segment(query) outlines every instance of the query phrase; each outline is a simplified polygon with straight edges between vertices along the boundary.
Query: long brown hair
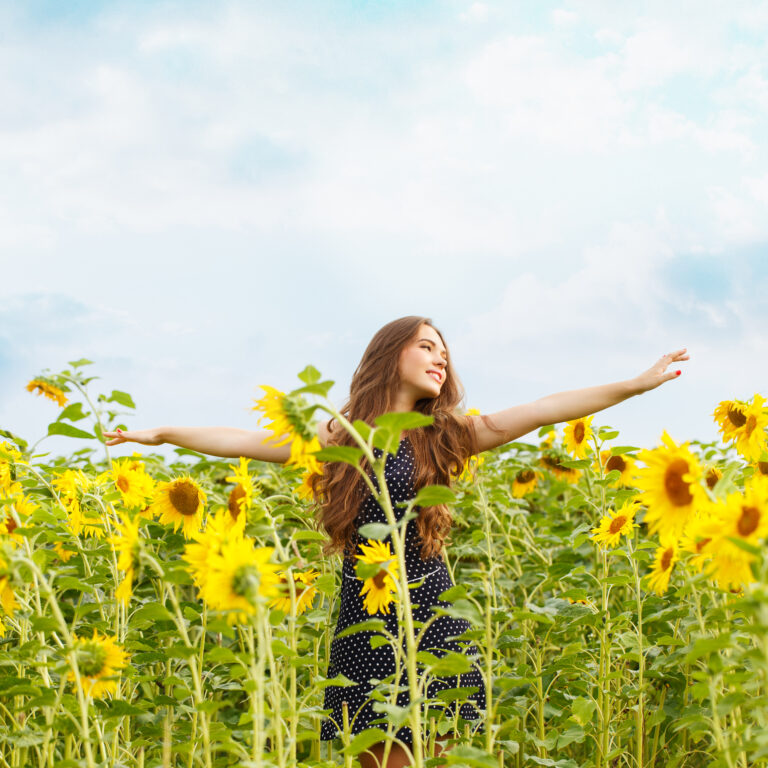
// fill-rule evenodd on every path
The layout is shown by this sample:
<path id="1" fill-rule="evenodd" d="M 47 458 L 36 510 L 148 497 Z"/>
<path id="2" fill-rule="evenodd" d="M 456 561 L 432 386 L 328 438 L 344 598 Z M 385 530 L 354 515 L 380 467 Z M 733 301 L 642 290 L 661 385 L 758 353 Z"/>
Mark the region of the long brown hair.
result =
<path id="1" fill-rule="evenodd" d="M 471 420 L 461 414 L 458 409 L 464 398 L 463 387 L 452 365 L 446 344 L 448 363 L 445 380 L 437 397 L 421 399 L 415 403 L 414 410 L 435 417 L 432 425 L 407 431 L 414 455 L 414 491 L 432 483 L 450 486 L 452 476 L 460 473 L 467 458 L 477 452 L 477 440 Z M 359 419 L 373 426 L 375 417 L 392 410 L 400 378 L 398 368 L 401 350 L 414 339 L 421 325 L 427 324 L 436 331 L 445 345 L 442 335 L 428 317 L 408 316 L 393 321 L 382 327 L 372 338 L 352 378 L 349 399 L 339 412 L 350 421 Z M 311 476 L 310 483 L 317 505 L 317 521 L 331 539 L 324 544 L 324 554 L 355 550 L 357 542 L 355 520 L 367 489 L 357 470 L 347 463 L 326 462 L 321 473 Z M 452 523 L 451 513 L 445 505 L 421 508 L 415 521 L 421 545 L 421 557 L 425 560 L 441 553 Z M 329 445 L 354 445 L 353 439 L 333 418 L 329 424 Z"/>

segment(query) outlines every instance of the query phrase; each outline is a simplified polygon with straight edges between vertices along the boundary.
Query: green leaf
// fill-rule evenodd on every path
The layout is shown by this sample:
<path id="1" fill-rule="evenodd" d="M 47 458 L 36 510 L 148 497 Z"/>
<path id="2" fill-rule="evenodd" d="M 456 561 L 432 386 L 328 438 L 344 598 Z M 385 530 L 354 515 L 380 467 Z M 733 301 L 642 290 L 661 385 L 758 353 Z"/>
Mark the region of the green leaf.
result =
<path id="1" fill-rule="evenodd" d="M 354 421 L 352 425 L 364 441 L 368 442 L 370 437 L 371 429 L 370 425 L 363 421 L 358 419 Z"/>
<path id="2" fill-rule="evenodd" d="M 336 636 L 338 638 L 364 631 L 380 631 L 384 629 L 386 625 L 385 621 L 378 619 L 371 619 L 358 623 L 354 624 L 340 631 Z"/>
<path id="3" fill-rule="evenodd" d="M 321 378 L 320 372 L 312 365 L 307 365 L 298 375 L 298 377 L 304 384 L 309 385 L 319 382 Z"/>
<path id="4" fill-rule="evenodd" d="M 94 435 L 71 425 L 60 422 L 54 422 L 48 425 L 48 435 L 59 435 L 77 438 L 90 439 L 95 439 Z"/>
<path id="5" fill-rule="evenodd" d="M 294 541 L 323 541 L 328 537 L 320 531 L 316 531 L 307 529 L 305 530 L 300 530 L 293 533 L 292 537 Z"/>
<path id="6" fill-rule="evenodd" d="M 592 462 L 590 459 L 581 459 L 577 460 L 563 459 L 558 462 L 563 466 L 567 468 L 580 469 L 585 469 L 591 466 Z"/>
<path id="7" fill-rule="evenodd" d="M 402 431 L 431 425 L 435 418 L 418 412 L 410 412 L 395 412 L 383 414 L 375 419 L 375 424 L 380 427 L 386 430 L 397 431 Z"/>
<path id="8" fill-rule="evenodd" d="M 313 454 L 317 460 L 325 462 L 344 462 L 354 466 L 358 466 L 363 453 L 361 449 L 350 446 L 328 446 Z"/>
<path id="9" fill-rule="evenodd" d="M 146 626 L 157 621 L 173 621 L 173 617 L 166 607 L 161 604 L 156 602 L 151 602 L 144 605 L 133 613 L 130 618 L 131 625 L 138 627 L 140 622 Z"/>
<path id="10" fill-rule="evenodd" d="M 99 702 L 100 713 L 102 717 L 106 718 L 139 715 L 144 714 L 147 710 L 133 705 L 123 700 L 112 700 L 107 702 L 103 701 Z"/>
<path id="11" fill-rule="evenodd" d="M 598 428 L 598 437 L 602 440 L 610 440 L 614 439 L 619 435 L 619 431 L 611 427 L 606 426 Z"/>
<path id="12" fill-rule="evenodd" d="M 614 446 L 610 448 L 612 456 L 621 455 L 628 453 L 636 452 L 640 450 L 640 448 L 635 446 Z"/>
<path id="13" fill-rule="evenodd" d="M 83 412 L 81 403 L 79 402 L 72 403 L 62 410 L 58 417 L 57 422 L 66 419 L 72 421 L 78 421 L 90 414 Z"/>
<path id="14" fill-rule="evenodd" d="M 90 365 L 94 362 L 85 358 L 80 359 L 75 361 L 69 361 L 68 364 L 74 368 L 83 367 L 81 366 Z"/>
<path id="15" fill-rule="evenodd" d="M 357 755 L 369 748 L 372 745 L 382 740 L 383 734 L 382 730 L 378 728 L 368 728 L 355 736 L 348 746 L 342 749 L 342 754 L 349 755 Z"/>
<path id="16" fill-rule="evenodd" d="M 379 523 L 368 523 L 359 527 L 358 531 L 359 535 L 369 539 L 381 541 L 391 534 L 392 528 L 389 524 Z"/>
<path id="17" fill-rule="evenodd" d="M 429 485 L 420 489 L 417 494 L 414 501 L 414 506 L 428 507 L 454 503 L 456 500 L 456 494 L 448 487 L 439 485 Z"/>
<path id="18" fill-rule="evenodd" d="M 579 724 L 583 726 L 590 722 L 596 709 L 596 703 L 591 699 L 583 697 L 578 697 L 573 701 L 572 708 L 572 716 Z"/>
<path id="19" fill-rule="evenodd" d="M 109 402 L 116 402 L 121 405 L 134 409 L 136 407 L 131 397 L 128 393 L 117 390 L 113 390 L 110 396 L 106 401 Z"/>
<path id="20" fill-rule="evenodd" d="M 444 759 L 447 765 L 455 765 L 470 766 L 473 768 L 498 768 L 499 763 L 496 757 L 478 748 L 465 744 L 459 744 L 449 751 L 441 754 L 441 759 Z"/>

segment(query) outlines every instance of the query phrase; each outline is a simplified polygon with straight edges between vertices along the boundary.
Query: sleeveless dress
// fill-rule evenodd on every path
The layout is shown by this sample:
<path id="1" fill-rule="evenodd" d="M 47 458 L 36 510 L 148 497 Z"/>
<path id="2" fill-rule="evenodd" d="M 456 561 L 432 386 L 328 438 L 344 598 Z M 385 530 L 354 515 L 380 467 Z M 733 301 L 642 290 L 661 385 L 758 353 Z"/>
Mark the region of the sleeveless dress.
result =
<path id="1" fill-rule="evenodd" d="M 374 688 L 371 678 L 383 680 L 396 672 L 394 650 L 389 640 L 376 648 L 371 647 L 370 638 L 379 632 L 361 631 L 338 639 L 339 632 L 351 625 L 371 619 L 385 619 L 387 631 L 398 638 L 396 603 L 390 603 L 390 613 L 368 614 L 360 594 L 364 582 L 356 577 L 354 567 L 360 561 L 344 558 L 339 613 L 330 650 L 330 658 L 326 677 L 330 679 L 341 673 L 356 684 L 325 687 L 323 708 L 332 712 L 322 720 L 320 740 L 330 740 L 341 735 L 343 730 L 342 701 L 347 702 L 351 737 L 372 726 L 387 730 L 387 714 L 373 710 L 374 699 L 369 696 Z M 449 650 L 475 657 L 469 672 L 459 675 L 432 678 L 426 689 L 426 697 L 434 697 L 439 690 L 472 686 L 477 689 L 459 709 L 459 715 L 466 720 L 478 720 L 486 708 L 486 691 L 477 648 L 473 644 L 448 639 L 461 634 L 471 626 L 467 620 L 442 615 L 429 626 L 418 647 L 441 658 Z M 425 622 L 433 616 L 431 608 L 437 604 L 446 607 L 451 604 L 437 597 L 454 584 L 441 555 L 422 561 L 420 553 L 420 543 L 415 518 L 407 523 L 405 538 L 406 571 L 409 583 L 424 579 L 423 585 L 409 590 L 414 620 Z M 385 465 L 385 478 L 393 505 L 413 498 L 413 449 L 406 436 L 400 443 L 397 454 L 388 456 Z M 369 522 L 386 522 L 385 512 L 368 491 L 355 520 L 356 529 Z M 400 685 L 406 689 L 398 693 L 397 706 L 405 706 L 409 703 L 407 667 L 402 659 Z M 395 732 L 395 737 L 412 746 L 413 739 L 410 727 L 404 726 Z M 431 704 L 430 709 L 445 709 L 445 716 L 452 717 L 459 702 L 453 701 L 449 705 Z M 406 510 L 394 506 L 396 519 L 400 519 Z M 405 627 L 401 631 L 403 649 L 405 649 Z M 384 541 L 390 543 L 390 551 L 395 551 L 389 535 Z M 367 543 L 366 539 L 358 534 L 357 543 Z M 483 723 L 479 723 L 475 731 L 483 732 Z M 379 458 L 381 451 L 374 448 L 374 454 Z M 377 479 L 372 477 L 374 485 L 378 490 Z M 356 554 L 363 554 L 358 546 Z"/>

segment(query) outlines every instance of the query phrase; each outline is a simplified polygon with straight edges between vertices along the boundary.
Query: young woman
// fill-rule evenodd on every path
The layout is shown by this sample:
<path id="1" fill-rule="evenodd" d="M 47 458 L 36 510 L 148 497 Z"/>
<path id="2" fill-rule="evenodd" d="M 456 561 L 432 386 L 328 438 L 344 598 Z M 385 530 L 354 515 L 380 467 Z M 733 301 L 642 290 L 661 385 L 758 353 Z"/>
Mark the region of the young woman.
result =
<path id="1" fill-rule="evenodd" d="M 418 411 L 435 417 L 432 426 L 408 431 L 395 454 L 386 457 L 385 478 L 393 504 L 412 498 L 418 489 L 429 484 L 449 484 L 469 456 L 498 447 L 544 426 L 588 416 L 679 376 L 680 370 L 666 372 L 670 364 L 689 359 L 685 348 L 662 356 L 651 368 L 630 380 L 557 393 L 486 416 L 466 416 L 460 409 L 464 394 L 443 337 L 428 318 L 410 315 L 387 324 L 375 334 L 353 376 L 349 398 L 341 412 L 346 418 L 371 423 L 381 413 Z M 324 707 L 333 713 L 322 724 L 321 739 L 327 740 L 339 735 L 345 701 L 353 735 L 369 727 L 386 728 L 382 715 L 372 710 L 372 677 L 382 680 L 395 672 L 393 651 L 387 644 L 371 649 L 368 631 L 337 638 L 343 628 L 372 617 L 364 607 L 360 580 L 356 578 L 354 555 L 365 541 L 356 530 L 367 522 L 386 522 L 382 508 L 367 491 L 355 469 L 346 463 L 327 463 L 321 476 L 314 477 L 313 490 L 318 501 L 318 519 L 329 537 L 325 553 L 344 553 L 339 613 L 326 676 L 346 675 L 355 685 L 326 687 Z M 407 581 L 422 583 L 410 591 L 414 620 L 427 622 L 435 605 L 448 605 L 437 598 L 453 584 L 441 553 L 452 521 L 447 507 L 423 508 L 406 527 L 405 541 Z M 234 458 L 241 456 L 282 463 L 289 459 L 290 445 L 275 447 L 272 432 L 221 427 L 161 427 L 155 429 L 104 433 L 109 446 L 131 441 L 147 445 L 169 443 L 214 456 Z M 450 650 L 473 654 L 478 650 L 471 645 L 463 649 L 454 639 L 470 626 L 465 620 L 442 616 L 432 623 L 418 647 L 438 654 Z M 478 666 L 466 674 L 433 680 L 426 693 L 429 698 L 445 687 L 474 686 L 477 690 L 458 712 L 466 720 L 478 719 L 485 708 L 485 682 Z M 320 444 L 353 444 L 349 435 L 333 420 L 319 424 Z M 394 742 L 385 768 L 399 768 L 410 764 L 408 751 Z M 361 756 L 362 768 L 382 767 L 383 740 Z M 392 634 L 398 635 L 396 611 L 378 614 Z M 410 746 L 413 741 L 410 728 L 402 727 L 394 735 Z M 407 689 L 398 696 L 398 705 L 407 704 Z M 405 671 L 399 683 L 407 687 Z"/>

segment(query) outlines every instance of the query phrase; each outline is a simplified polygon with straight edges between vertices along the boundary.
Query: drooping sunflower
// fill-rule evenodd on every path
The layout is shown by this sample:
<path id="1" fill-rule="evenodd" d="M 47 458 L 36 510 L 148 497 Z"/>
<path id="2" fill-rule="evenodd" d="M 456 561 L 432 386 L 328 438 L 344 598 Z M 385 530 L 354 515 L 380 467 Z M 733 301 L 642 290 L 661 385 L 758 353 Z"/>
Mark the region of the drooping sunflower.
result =
<path id="1" fill-rule="evenodd" d="M 106 694 L 115 692 L 120 671 L 128 664 L 128 654 L 115 642 L 115 638 L 102 635 L 95 628 L 92 638 L 76 638 L 73 649 L 82 688 L 85 694 L 97 698 L 101 698 Z M 77 680 L 73 666 L 69 673 L 68 679 L 73 682 Z"/>
<path id="2" fill-rule="evenodd" d="M 293 573 L 296 596 L 296 615 L 302 615 L 312 604 L 318 589 L 312 584 L 321 573 L 313 569 Z M 269 605 L 280 610 L 287 615 L 291 613 L 291 600 L 287 577 L 284 571 L 280 571 L 279 575 L 284 594 L 272 600 Z"/>
<path id="3" fill-rule="evenodd" d="M 606 475 L 614 470 L 619 471 L 619 476 L 610 484 L 612 487 L 629 486 L 631 485 L 636 466 L 634 459 L 626 454 L 622 454 L 612 455 L 611 450 L 604 450 L 600 452 L 599 462 L 596 458 L 594 465 L 595 471 L 599 473 L 601 469 Z"/>
<path id="4" fill-rule="evenodd" d="M 568 422 L 564 430 L 564 447 L 567 452 L 578 459 L 582 459 L 586 457 L 587 452 L 592 450 L 589 441 L 592 437 L 594 433 L 590 425 L 595 415 L 590 416 L 585 417 Z"/>
<path id="5" fill-rule="evenodd" d="M 734 442 L 737 451 L 748 461 L 757 461 L 760 457 L 761 453 L 768 448 L 768 439 L 765 431 L 768 424 L 768 411 L 765 407 L 765 398 L 757 392 L 750 402 L 738 401 L 722 401 L 715 410 L 713 415 L 725 442 Z"/>
<path id="6" fill-rule="evenodd" d="M 206 495 L 193 478 L 187 474 L 157 485 L 149 510 L 151 514 L 160 516 L 158 521 L 162 524 L 172 524 L 175 532 L 180 526 L 184 536 L 189 539 L 200 529 L 204 507 L 207 500 Z"/>
<path id="7" fill-rule="evenodd" d="M 264 443 L 273 442 L 276 447 L 291 444 L 290 457 L 286 463 L 305 468 L 310 468 L 314 471 L 318 470 L 317 461 L 311 454 L 321 448 L 317 437 L 312 434 L 306 417 L 302 412 L 300 405 L 284 393 L 268 385 L 261 385 L 261 389 L 265 392 L 265 396 L 255 402 L 253 409 L 264 414 L 262 419 L 267 422 L 266 426 L 273 434 L 264 439 Z"/>
<path id="8" fill-rule="evenodd" d="M 21 545 L 22 537 L 15 531 L 19 526 L 24 527 L 26 520 L 31 513 L 38 509 L 38 505 L 25 496 L 20 483 L 14 483 L 5 491 L 0 491 L 0 499 L 9 500 L 11 505 L 5 505 L 5 512 L 0 511 L 0 535 L 6 535 L 16 545 Z"/>
<path id="9" fill-rule="evenodd" d="M 542 455 L 540 459 L 540 464 L 555 475 L 557 479 L 563 480 L 571 484 L 575 483 L 579 480 L 580 473 L 577 469 L 564 466 L 561 462 L 561 458 L 556 453 L 548 452 Z"/>
<path id="10" fill-rule="evenodd" d="M 538 476 L 535 471 L 529 468 L 524 468 L 516 473 L 513 483 L 511 493 L 514 498 L 521 498 L 534 489 L 538 482 Z"/>
<path id="11" fill-rule="evenodd" d="M 208 570 L 201 588 L 201 594 L 208 604 L 216 609 L 230 612 L 227 618 L 229 624 L 247 621 L 247 617 L 256 613 L 258 602 L 279 596 L 279 578 L 277 574 L 281 566 L 277 563 L 269 562 L 275 549 L 271 547 L 256 547 L 252 539 L 236 537 L 222 543 L 220 553 L 210 555 L 208 562 Z"/>
<path id="12" fill-rule="evenodd" d="M 29 382 L 26 386 L 27 391 L 36 393 L 38 396 L 42 395 L 56 403 L 62 407 L 68 402 L 68 400 L 62 389 L 41 378 L 35 378 Z"/>
<path id="13" fill-rule="evenodd" d="M 123 504 L 129 508 L 146 507 L 147 502 L 152 496 L 155 484 L 154 479 L 146 473 L 142 463 L 130 458 L 119 460 L 114 460 L 110 471 L 104 474 L 115 486 L 120 493 Z"/>
<path id="14" fill-rule="evenodd" d="M 139 525 L 140 519 L 137 515 L 133 520 L 129 519 L 123 519 L 116 525 L 117 533 L 109 538 L 114 550 L 119 554 L 117 565 L 118 569 L 125 572 L 125 576 L 115 593 L 115 597 L 127 606 L 131 599 L 135 574 L 138 568 L 142 542 L 139 532 Z"/>
<path id="15" fill-rule="evenodd" d="M 380 612 L 390 614 L 390 604 L 398 600 L 397 593 L 398 563 L 391 552 L 389 543 L 368 539 L 368 545 L 359 544 L 363 554 L 354 556 L 362 563 L 381 565 L 380 570 L 373 576 L 365 579 L 360 594 L 364 596 L 364 607 L 370 615 Z"/>
<path id="16" fill-rule="evenodd" d="M 708 502 L 702 483 L 702 472 L 698 459 L 688 448 L 688 442 L 677 446 L 665 430 L 662 435 L 663 446 L 650 450 L 642 450 L 638 455 L 638 459 L 647 465 L 637 470 L 636 485 L 643 491 L 636 499 L 647 506 L 645 517 L 651 533 L 658 532 L 662 546 L 678 541 L 690 519 L 695 515 L 696 511 Z"/>
<path id="17" fill-rule="evenodd" d="M 630 537 L 637 525 L 634 521 L 637 505 L 631 499 L 619 508 L 602 517 L 597 527 L 592 529 L 590 538 L 606 548 L 612 549 L 617 547 L 622 536 Z"/>
<path id="18" fill-rule="evenodd" d="M 648 576 L 648 587 L 660 595 L 667 591 L 671 574 L 678 555 L 677 546 L 674 542 L 657 548 L 653 567 L 651 572 Z"/>

